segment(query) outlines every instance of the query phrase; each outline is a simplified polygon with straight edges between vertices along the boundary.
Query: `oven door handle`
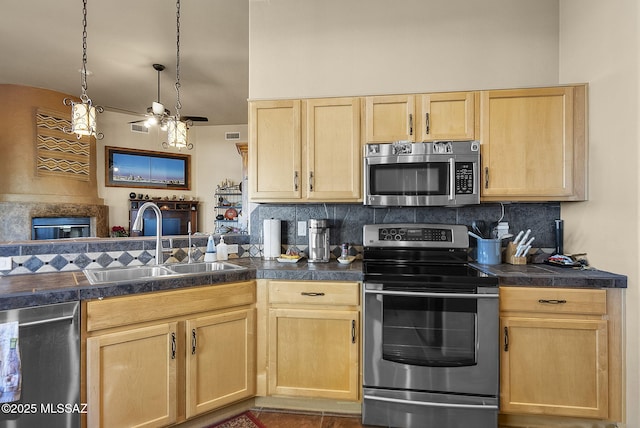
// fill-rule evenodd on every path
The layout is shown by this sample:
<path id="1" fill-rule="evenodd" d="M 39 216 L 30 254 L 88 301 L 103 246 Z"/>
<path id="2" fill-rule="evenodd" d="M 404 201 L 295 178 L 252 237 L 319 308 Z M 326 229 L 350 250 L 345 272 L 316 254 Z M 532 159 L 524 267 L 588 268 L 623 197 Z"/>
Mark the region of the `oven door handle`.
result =
<path id="1" fill-rule="evenodd" d="M 429 292 L 410 292 L 386 290 L 369 290 L 365 289 L 365 294 L 372 294 L 396 296 L 419 297 L 426 297 L 449 298 L 473 298 L 477 299 L 484 298 L 498 298 L 499 296 L 497 293 L 493 294 L 486 294 L 464 293 L 451 293 Z"/>
<path id="2" fill-rule="evenodd" d="M 497 410 L 499 409 L 498 405 L 484 404 L 475 405 L 473 404 L 441 403 L 416 401 L 412 400 L 398 399 L 386 397 L 381 397 L 368 395 L 364 395 L 363 398 L 371 400 L 395 403 L 402 404 L 409 404 L 427 407 L 436 407 L 447 408 L 485 410 Z"/>

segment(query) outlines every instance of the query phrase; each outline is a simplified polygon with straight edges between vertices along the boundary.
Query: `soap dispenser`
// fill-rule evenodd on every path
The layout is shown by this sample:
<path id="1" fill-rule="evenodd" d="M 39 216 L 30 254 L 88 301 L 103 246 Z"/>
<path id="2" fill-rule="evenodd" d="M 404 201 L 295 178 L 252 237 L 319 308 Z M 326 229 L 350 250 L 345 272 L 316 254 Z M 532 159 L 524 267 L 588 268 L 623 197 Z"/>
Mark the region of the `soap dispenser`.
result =
<path id="1" fill-rule="evenodd" d="M 207 245 L 206 251 L 204 257 L 204 261 L 207 262 L 211 262 L 216 261 L 216 249 L 214 241 L 213 234 L 210 234 Z"/>
<path id="2" fill-rule="evenodd" d="M 219 244 L 216 246 L 217 254 L 217 260 L 220 261 L 228 260 L 228 252 L 227 245 L 224 241 L 224 237 L 222 236 L 221 235 Z"/>

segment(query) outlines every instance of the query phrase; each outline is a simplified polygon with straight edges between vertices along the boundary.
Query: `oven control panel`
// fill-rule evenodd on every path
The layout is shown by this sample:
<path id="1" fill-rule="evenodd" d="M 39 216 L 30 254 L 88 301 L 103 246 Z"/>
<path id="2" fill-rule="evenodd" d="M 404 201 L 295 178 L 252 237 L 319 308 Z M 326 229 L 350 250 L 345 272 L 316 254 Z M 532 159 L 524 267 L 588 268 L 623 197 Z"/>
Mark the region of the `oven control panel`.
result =
<path id="1" fill-rule="evenodd" d="M 384 247 L 391 248 L 395 247 L 418 248 L 446 248 L 450 249 L 459 248 L 468 248 L 469 244 L 468 231 L 467 226 L 456 224 L 399 223 L 398 223 L 392 224 L 373 224 L 364 226 L 363 235 L 363 243 L 365 247 Z"/>
<path id="2" fill-rule="evenodd" d="M 414 228 L 403 228 L 383 228 L 379 230 L 379 235 L 378 239 L 381 241 L 411 241 L 434 242 L 451 242 L 452 238 L 452 234 L 450 229 L 432 228 L 422 228 L 418 227 Z"/>

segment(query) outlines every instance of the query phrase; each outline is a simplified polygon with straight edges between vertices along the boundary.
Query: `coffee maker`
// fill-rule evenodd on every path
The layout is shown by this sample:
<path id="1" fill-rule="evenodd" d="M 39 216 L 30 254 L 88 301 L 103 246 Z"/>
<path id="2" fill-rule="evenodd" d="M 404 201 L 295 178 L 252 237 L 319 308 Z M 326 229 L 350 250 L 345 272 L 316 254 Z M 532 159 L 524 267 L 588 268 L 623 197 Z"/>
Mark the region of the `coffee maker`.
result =
<path id="1" fill-rule="evenodd" d="M 329 243 L 330 229 L 328 226 L 328 220 L 324 219 L 308 219 L 308 236 L 309 240 L 308 255 L 308 262 L 329 262 L 330 256 L 330 247 Z"/>

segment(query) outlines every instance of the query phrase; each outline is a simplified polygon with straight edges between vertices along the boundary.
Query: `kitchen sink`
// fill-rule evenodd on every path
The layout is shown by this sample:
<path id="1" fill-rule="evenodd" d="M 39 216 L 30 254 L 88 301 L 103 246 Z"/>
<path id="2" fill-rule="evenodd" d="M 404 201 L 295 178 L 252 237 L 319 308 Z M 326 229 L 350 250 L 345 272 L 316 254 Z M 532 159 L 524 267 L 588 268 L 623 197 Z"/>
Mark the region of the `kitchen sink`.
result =
<path id="1" fill-rule="evenodd" d="M 179 264 L 171 265 L 170 269 L 177 273 L 183 274 L 192 273 L 197 273 L 218 271 L 241 270 L 247 269 L 244 267 L 240 266 L 229 263 L 221 262 L 200 262 L 196 263 L 184 264 Z"/>
<path id="2" fill-rule="evenodd" d="M 239 270 L 244 270 L 247 268 L 229 263 L 221 262 L 197 262 L 199 263 L 181 264 L 175 264 L 156 266 L 142 266 L 111 268 L 95 269 L 85 269 L 83 272 L 91 284 L 97 284 L 114 283 L 159 277 L 176 276 L 209 272 L 215 272 Z"/>
<path id="3" fill-rule="evenodd" d="M 173 271 L 163 266 L 137 266 L 133 267 L 112 268 L 96 269 L 85 269 L 83 272 L 91 284 L 100 284 L 127 281 L 172 275 L 174 275 Z"/>

